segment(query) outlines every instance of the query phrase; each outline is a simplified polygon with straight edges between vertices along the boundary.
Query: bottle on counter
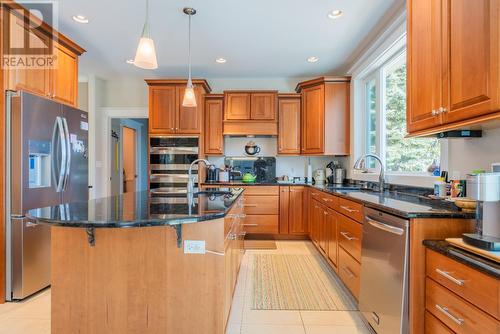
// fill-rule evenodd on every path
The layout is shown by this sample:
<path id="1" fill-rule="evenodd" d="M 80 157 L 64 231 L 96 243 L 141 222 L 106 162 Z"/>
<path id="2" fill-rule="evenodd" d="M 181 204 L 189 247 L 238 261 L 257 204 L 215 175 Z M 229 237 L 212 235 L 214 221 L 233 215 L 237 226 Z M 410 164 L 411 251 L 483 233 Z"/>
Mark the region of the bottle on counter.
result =
<path id="1" fill-rule="evenodd" d="M 437 197 L 443 198 L 446 197 L 447 193 L 447 183 L 446 183 L 444 178 L 440 177 L 435 181 L 434 186 L 434 195 Z"/>

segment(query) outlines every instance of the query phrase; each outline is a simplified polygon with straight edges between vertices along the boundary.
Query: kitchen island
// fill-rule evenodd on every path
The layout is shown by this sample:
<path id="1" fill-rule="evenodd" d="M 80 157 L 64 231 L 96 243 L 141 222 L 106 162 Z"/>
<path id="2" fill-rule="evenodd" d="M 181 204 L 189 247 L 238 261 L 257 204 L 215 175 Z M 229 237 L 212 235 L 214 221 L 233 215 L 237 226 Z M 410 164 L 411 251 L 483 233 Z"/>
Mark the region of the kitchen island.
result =
<path id="1" fill-rule="evenodd" d="M 52 333 L 207 333 L 220 334 L 224 332 L 243 252 L 243 190 L 233 189 L 226 192 L 220 190 L 197 193 L 190 199 L 183 195 L 151 197 L 148 192 L 127 193 L 123 195 L 33 210 L 29 212 L 29 217 L 38 223 L 51 225 L 52 233 L 51 247 L 52 253 L 52 302 L 51 309 Z"/>

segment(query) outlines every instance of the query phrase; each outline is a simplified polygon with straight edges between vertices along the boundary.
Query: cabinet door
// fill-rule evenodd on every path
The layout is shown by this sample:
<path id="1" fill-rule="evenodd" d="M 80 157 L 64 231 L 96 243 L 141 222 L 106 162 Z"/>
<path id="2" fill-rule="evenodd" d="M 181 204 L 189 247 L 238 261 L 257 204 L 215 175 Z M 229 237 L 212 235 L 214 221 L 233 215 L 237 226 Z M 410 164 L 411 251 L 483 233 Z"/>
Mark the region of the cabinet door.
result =
<path id="1" fill-rule="evenodd" d="M 277 99 L 276 93 L 251 93 L 251 120 L 272 120 L 276 119 L 276 97 Z"/>
<path id="2" fill-rule="evenodd" d="M 326 254 L 328 249 L 327 238 L 327 231 L 326 227 L 327 218 L 328 214 L 327 209 L 325 206 L 321 205 L 320 219 L 319 221 L 318 232 L 319 236 L 318 237 L 320 250 L 324 253 L 322 254 Z"/>
<path id="3" fill-rule="evenodd" d="M 56 56 L 55 68 L 52 71 L 52 90 L 51 88 L 52 98 L 60 102 L 75 106 L 76 106 L 77 102 L 78 78 L 78 56 L 61 45 L 54 43 L 54 49 Z"/>
<path id="4" fill-rule="evenodd" d="M 250 119 L 251 114 L 250 113 L 250 108 L 251 104 L 250 99 L 250 93 L 226 93 L 224 98 L 225 102 L 225 120 L 246 120 Z"/>
<path id="5" fill-rule="evenodd" d="M 499 83 L 500 43 L 500 19 L 499 15 L 500 1 L 496 0 L 443 0 L 443 19 L 442 25 L 444 32 L 445 49 L 449 52 L 445 52 L 445 70 L 447 74 L 447 80 L 444 84 L 445 90 L 445 99 L 442 106 L 446 108 L 446 112 L 443 114 L 444 122 L 447 123 L 465 120 L 493 112 L 497 112 L 500 107 L 500 87 Z"/>
<path id="6" fill-rule="evenodd" d="M 51 96 L 50 77 L 51 68 L 45 67 L 34 69 L 17 67 L 5 70 L 5 81 L 6 89 L 13 90 L 24 90 L 39 95 L 49 97 Z M 12 14 L 8 14 L 9 34 L 5 34 L 5 43 L 7 43 L 16 45 L 20 41 L 24 41 L 26 31 L 23 19 L 11 13 Z M 29 45 L 33 47 L 47 48 L 46 54 L 49 54 L 50 37 L 31 28 L 28 33 Z M 13 41 L 9 41 L 8 38 L 13 39 Z"/>
<path id="7" fill-rule="evenodd" d="M 285 186 L 280 186 L 280 199 L 279 222 L 279 234 L 289 234 L 290 232 L 289 225 L 290 227 L 290 217 L 292 213 L 290 205 L 290 195 L 291 187 Z"/>
<path id="8" fill-rule="evenodd" d="M 205 104 L 205 153 L 215 155 L 222 155 L 223 153 L 223 103 L 222 99 L 206 99 Z"/>
<path id="9" fill-rule="evenodd" d="M 306 210 L 305 206 L 307 193 L 306 188 L 301 186 L 291 186 L 289 193 L 289 219 L 288 217 L 289 233 L 292 234 L 308 234 L 308 220 L 304 219 Z"/>
<path id="10" fill-rule="evenodd" d="M 301 145 L 301 152 L 305 154 L 322 154 L 324 151 L 324 93 L 325 95 L 324 85 L 319 85 L 313 87 L 307 88 L 303 90 L 302 101 L 302 122 Z"/>
<path id="11" fill-rule="evenodd" d="M 441 105 L 442 97 L 443 72 L 442 61 L 443 57 L 442 36 L 442 11 L 441 0 L 408 0 L 408 39 L 407 62 L 407 131 L 411 133 L 420 130 L 432 128 L 441 124 L 441 115 L 433 115 L 433 111 L 438 110 Z"/>
<path id="12" fill-rule="evenodd" d="M 310 234 L 311 240 L 316 244 L 320 243 L 319 242 L 319 233 L 318 229 L 319 225 L 319 221 L 321 218 L 322 212 L 320 204 L 315 200 L 311 199 L 311 205 L 309 214 L 310 226 Z"/>
<path id="13" fill-rule="evenodd" d="M 196 107 L 183 107 L 182 104 L 183 99 L 185 90 L 185 86 L 177 86 L 178 101 L 178 107 L 176 115 L 176 133 L 181 134 L 200 134 L 202 126 L 203 112 L 202 88 L 198 86 L 194 88 L 197 105 Z"/>
<path id="14" fill-rule="evenodd" d="M 178 103 L 176 88 L 175 86 L 166 86 L 162 87 L 150 87 L 149 108 L 149 115 L 150 133 L 157 134 L 174 134 L 176 125 L 176 115 Z"/>
<path id="15" fill-rule="evenodd" d="M 326 225 L 327 243 L 327 251 L 328 257 L 333 264 L 337 267 L 338 259 L 338 244 L 337 227 L 338 221 L 337 219 L 338 213 L 330 209 L 327 209 Z"/>
<path id="16" fill-rule="evenodd" d="M 300 155 L 300 128 L 301 102 L 300 98 L 284 98 L 279 100 L 278 108 L 279 112 L 279 117 L 278 150 L 278 154 Z"/>

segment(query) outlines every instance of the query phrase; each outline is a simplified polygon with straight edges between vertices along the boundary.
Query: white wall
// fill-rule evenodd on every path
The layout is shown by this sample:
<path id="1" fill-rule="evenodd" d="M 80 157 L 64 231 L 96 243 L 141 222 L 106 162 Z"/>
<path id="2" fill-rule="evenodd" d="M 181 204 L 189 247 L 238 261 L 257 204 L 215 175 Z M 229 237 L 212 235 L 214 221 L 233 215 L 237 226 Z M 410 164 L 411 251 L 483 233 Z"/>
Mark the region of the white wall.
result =
<path id="1" fill-rule="evenodd" d="M 307 176 L 307 167 L 308 157 L 300 156 L 277 156 L 277 137 L 259 137 L 255 138 L 237 137 L 225 137 L 224 144 L 224 154 L 227 156 L 241 157 L 245 155 L 244 147 L 247 142 L 252 141 L 260 147 L 262 151 L 255 156 L 276 156 L 276 176 L 288 175 L 291 178 L 295 176 L 299 177 L 303 177 Z M 313 171 L 317 169 L 324 169 L 329 162 L 333 160 L 337 160 L 342 164 L 346 164 L 347 158 L 343 157 L 335 157 L 310 157 L 312 169 Z M 224 157 L 210 157 L 207 159 L 218 167 L 222 166 L 224 163 Z"/>

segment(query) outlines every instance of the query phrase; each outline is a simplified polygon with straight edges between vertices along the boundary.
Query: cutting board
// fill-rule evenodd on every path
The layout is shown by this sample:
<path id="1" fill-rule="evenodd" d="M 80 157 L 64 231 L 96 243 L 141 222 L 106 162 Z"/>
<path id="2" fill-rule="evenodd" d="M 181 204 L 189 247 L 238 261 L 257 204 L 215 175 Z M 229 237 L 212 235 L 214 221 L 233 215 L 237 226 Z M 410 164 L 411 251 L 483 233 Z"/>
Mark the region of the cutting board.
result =
<path id="1" fill-rule="evenodd" d="M 500 263 L 500 251 L 487 251 L 467 244 L 460 238 L 446 238 L 448 239 L 444 239 L 452 245 L 470 252 L 475 254 L 489 259 L 498 263 Z"/>

